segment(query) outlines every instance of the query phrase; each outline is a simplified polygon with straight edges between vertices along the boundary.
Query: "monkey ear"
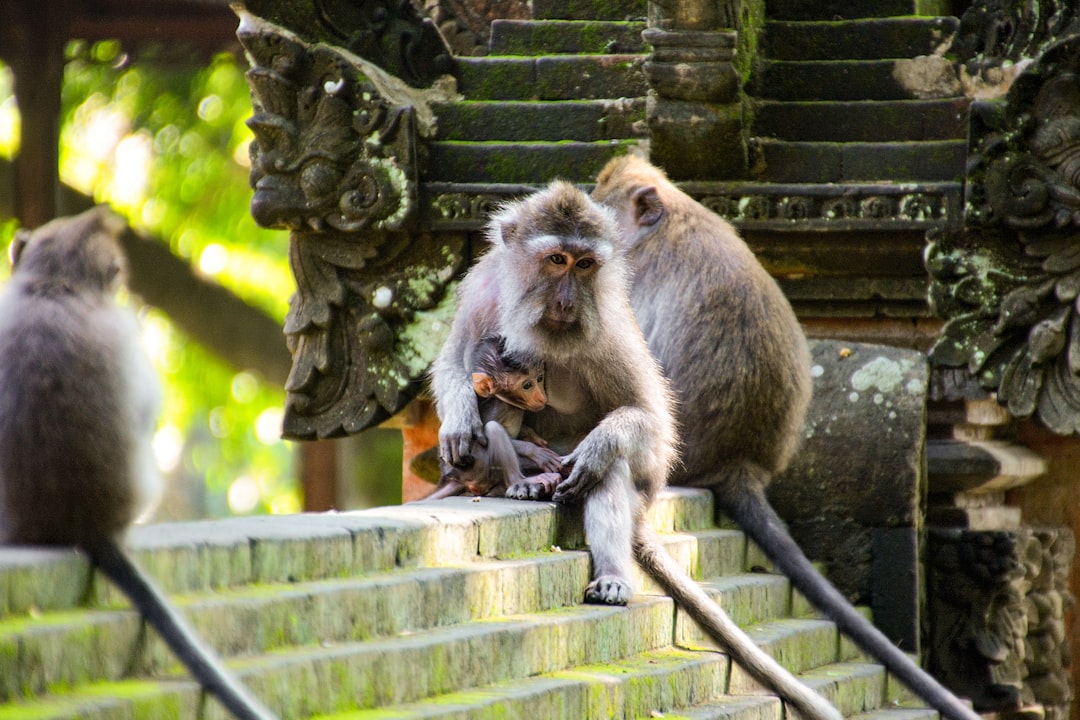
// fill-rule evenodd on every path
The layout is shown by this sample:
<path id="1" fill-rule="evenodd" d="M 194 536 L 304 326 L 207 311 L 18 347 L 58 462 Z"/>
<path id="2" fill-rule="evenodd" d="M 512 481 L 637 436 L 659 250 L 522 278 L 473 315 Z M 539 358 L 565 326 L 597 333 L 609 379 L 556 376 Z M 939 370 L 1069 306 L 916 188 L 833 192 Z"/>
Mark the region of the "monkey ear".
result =
<path id="1" fill-rule="evenodd" d="M 472 374 L 472 381 L 475 393 L 481 397 L 486 398 L 495 395 L 494 381 L 489 374 L 477 372 Z"/>
<path id="2" fill-rule="evenodd" d="M 17 267 L 23 252 L 31 237 L 31 231 L 24 228 L 21 228 L 15 232 L 14 236 L 9 248 L 9 253 L 12 267 Z"/>
<path id="3" fill-rule="evenodd" d="M 631 196 L 636 221 L 639 226 L 649 226 L 654 225 L 662 219 L 665 209 L 662 201 L 655 186 L 645 186 L 634 191 Z"/>
<path id="4" fill-rule="evenodd" d="M 516 238 L 518 227 L 518 222 L 506 220 L 499 223 L 499 233 L 503 244 L 511 244 Z"/>

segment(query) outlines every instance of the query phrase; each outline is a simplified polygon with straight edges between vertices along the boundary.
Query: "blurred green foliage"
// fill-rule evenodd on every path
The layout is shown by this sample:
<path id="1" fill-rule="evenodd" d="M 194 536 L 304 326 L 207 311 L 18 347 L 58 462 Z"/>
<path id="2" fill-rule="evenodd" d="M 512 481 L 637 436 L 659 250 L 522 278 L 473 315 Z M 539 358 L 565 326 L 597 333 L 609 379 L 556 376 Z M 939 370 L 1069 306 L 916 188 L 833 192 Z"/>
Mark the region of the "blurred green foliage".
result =
<path id="1" fill-rule="evenodd" d="M 60 177 L 65 183 L 126 215 L 131 225 L 168 243 L 172 252 L 282 324 L 295 286 L 288 265 L 288 234 L 259 228 L 250 217 L 249 146 L 252 136 L 245 123 L 252 113 L 243 60 L 226 53 L 207 60 L 181 47 L 144 47 L 137 58 L 129 57 L 118 42 L 73 42 L 68 45 L 63 91 L 60 148 Z M 299 511 L 302 503 L 296 475 L 297 455 L 293 444 L 279 439 L 285 392 L 248 371 L 230 367 L 189 338 L 156 309 L 142 307 L 144 338 L 165 386 L 165 407 L 155 445 L 159 463 L 179 492 L 169 498 L 162 515 L 180 517 Z M 338 493 L 347 508 L 400 501 L 401 436 L 399 431 L 376 430 L 339 446 L 344 484 Z M 19 119 L 9 70 L 0 64 L 0 156 L 11 158 L 19 148 Z M 6 249 L 17 224 L 0 220 L 0 242 Z M 7 277 L 7 265 L 0 262 L 0 276 Z"/>
<path id="2" fill-rule="evenodd" d="M 176 49 L 148 48 L 134 61 L 114 42 L 69 44 L 63 91 L 59 173 L 63 181 L 126 214 L 132 225 L 167 241 L 173 251 L 256 307 L 283 321 L 294 286 L 287 262 L 287 234 L 259 228 L 250 217 L 247 158 L 251 135 L 244 123 L 252 111 L 243 68 L 232 55 L 220 54 L 208 64 L 195 64 Z M 293 448 L 279 438 L 284 393 L 249 373 L 229 367 L 171 325 L 162 313 L 148 310 L 145 319 L 147 345 L 166 385 L 166 401 L 157 443 L 160 464 L 185 485 L 202 484 L 188 501 L 195 513 L 213 516 L 250 512 L 295 512 L 302 505 L 294 475 Z"/>
<path id="3" fill-rule="evenodd" d="M 173 252 L 280 322 L 284 319 L 294 287 L 287 261 L 287 234 L 258 228 L 249 215 L 248 158 L 250 99 L 241 62 L 229 54 L 193 61 L 178 48 L 147 49 L 136 60 L 125 55 L 117 42 L 70 43 L 63 89 L 60 171 L 62 181 L 125 214 L 133 226 L 168 242 Z M 302 504 L 295 477 L 294 447 L 279 439 L 284 393 L 250 373 L 227 366 L 179 331 L 159 310 L 143 309 L 145 340 L 166 387 L 165 409 L 155 445 L 160 463 L 173 484 L 187 489 L 179 499 L 179 515 L 221 516 L 237 512 L 296 512 Z M 17 151 L 19 127 L 9 72 L 0 67 L 0 154 L 10 157 Z M 0 241 L 7 245 L 16 225 L 0 223 Z"/>

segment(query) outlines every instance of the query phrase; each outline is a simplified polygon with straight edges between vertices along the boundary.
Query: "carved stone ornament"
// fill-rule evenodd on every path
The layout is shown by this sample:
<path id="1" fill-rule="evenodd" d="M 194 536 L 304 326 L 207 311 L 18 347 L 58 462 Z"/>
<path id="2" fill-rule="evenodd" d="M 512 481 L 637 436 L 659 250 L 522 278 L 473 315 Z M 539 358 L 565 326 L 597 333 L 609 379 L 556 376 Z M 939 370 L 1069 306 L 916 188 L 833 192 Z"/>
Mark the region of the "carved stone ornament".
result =
<path id="1" fill-rule="evenodd" d="M 1007 711 L 1041 704 L 1046 720 L 1066 720 L 1073 695 L 1069 666 L 1071 660 L 1065 614 L 1074 601 L 1066 586 L 1076 543 L 1068 527 L 1024 528 L 1004 531 L 980 531 L 934 528 L 929 531 L 927 541 L 928 618 L 927 669 L 960 695 L 971 698 L 977 712 Z"/>
<path id="2" fill-rule="evenodd" d="M 930 356 L 933 363 L 946 368 L 964 367 L 985 389 L 997 392 L 998 399 L 1017 417 L 1035 416 L 1052 431 L 1067 434 L 1080 430 L 1080 156 L 1080 37 L 1074 36 L 1050 47 L 1016 78 L 1004 100 L 974 103 L 971 111 L 965 228 L 934 235 L 925 255 L 931 278 L 930 300 L 935 312 L 948 320 Z"/>
<path id="3" fill-rule="evenodd" d="M 253 66 L 248 74 L 255 112 L 248 122 L 256 137 L 251 147 L 252 215 L 260 225 L 290 230 L 290 261 L 298 286 L 284 327 L 294 364 L 288 380 L 284 436 L 307 440 L 355 433 L 397 412 L 412 398 L 445 329 L 452 302 L 446 288 L 463 264 L 464 239 L 461 235 L 407 232 L 417 212 L 417 134 L 427 134 L 434 123 L 424 97 L 377 67 L 337 47 L 303 42 L 296 34 L 242 12 L 238 34 Z"/>
<path id="4" fill-rule="evenodd" d="M 430 87 L 440 76 L 452 73 L 453 61 L 451 52 L 432 22 L 426 18 L 407 0 L 312 0 L 305 2 L 290 0 L 245 0 L 244 5 L 250 13 L 276 24 L 289 27 L 310 44 L 327 43 L 367 60 L 414 87 Z"/>

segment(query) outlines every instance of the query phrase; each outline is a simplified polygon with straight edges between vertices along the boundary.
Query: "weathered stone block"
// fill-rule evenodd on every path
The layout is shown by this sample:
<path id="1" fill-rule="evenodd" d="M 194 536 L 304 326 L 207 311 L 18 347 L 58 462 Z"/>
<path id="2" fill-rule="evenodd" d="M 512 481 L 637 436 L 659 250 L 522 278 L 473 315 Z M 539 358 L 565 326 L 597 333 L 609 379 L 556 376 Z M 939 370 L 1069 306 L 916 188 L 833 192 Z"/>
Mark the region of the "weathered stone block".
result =
<path id="1" fill-rule="evenodd" d="M 805 440 L 790 468 L 770 486 L 769 498 L 809 557 L 824 562 L 829 577 L 847 597 L 864 602 L 871 598 L 872 533 L 874 529 L 919 527 L 920 506 L 925 490 L 924 459 L 925 409 L 928 374 L 925 356 L 915 351 L 886 346 L 830 341 L 812 341 L 814 395 L 804 428 Z M 897 575 L 914 574 L 911 568 L 896 568 Z"/>

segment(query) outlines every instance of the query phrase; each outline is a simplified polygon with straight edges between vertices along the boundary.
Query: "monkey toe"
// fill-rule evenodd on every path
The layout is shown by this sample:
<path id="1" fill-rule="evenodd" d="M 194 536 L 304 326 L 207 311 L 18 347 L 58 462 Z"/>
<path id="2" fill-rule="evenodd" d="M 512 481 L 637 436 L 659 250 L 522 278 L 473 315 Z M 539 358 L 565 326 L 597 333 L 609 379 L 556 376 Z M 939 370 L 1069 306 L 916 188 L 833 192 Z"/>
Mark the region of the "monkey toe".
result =
<path id="1" fill-rule="evenodd" d="M 552 490 L 552 484 L 544 479 L 530 478 L 526 478 L 511 485 L 506 492 L 506 497 L 514 499 L 525 500 L 544 500 L 550 497 Z M 541 478 L 545 476 L 537 476 Z"/>
<path id="2" fill-rule="evenodd" d="M 591 604 L 626 605 L 633 593 L 632 586 L 619 576 L 605 575 L 593 580 L 585 589 L 585 602 Z"/>

